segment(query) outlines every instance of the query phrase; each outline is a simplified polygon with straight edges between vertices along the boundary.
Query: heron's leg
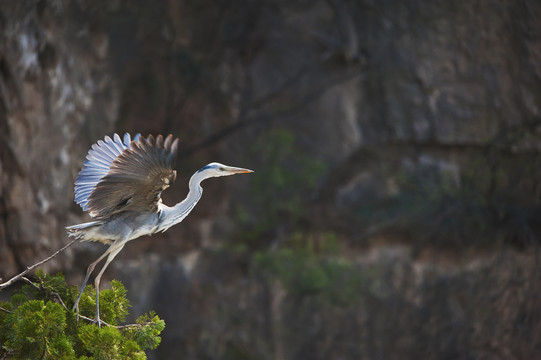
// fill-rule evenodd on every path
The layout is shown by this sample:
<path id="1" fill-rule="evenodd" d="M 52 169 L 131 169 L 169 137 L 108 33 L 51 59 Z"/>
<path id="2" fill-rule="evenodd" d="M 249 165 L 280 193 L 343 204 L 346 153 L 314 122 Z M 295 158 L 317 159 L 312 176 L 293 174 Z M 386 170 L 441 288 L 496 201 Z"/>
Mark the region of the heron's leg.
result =
<path id="1" fill-rule="evenodd" d="M 72 310 L 76 310 L 78 319 L 79 315 L 78 303 L 81 297 L 85 287 L 88 281 L 90 276 L 94 269 L 96 265 L 106 257 L 110 252 L 110 248 L 102 254 L 98 259 L 89 265 L 85 278 L 79 292 L 78 297 L 77 297 L 73 306 Z"/>
<path id="2" fill-rule="evenodd" d="M 96 301 L 96 321 L 101 328 L 101 323 L 99 313 L 99 286 L 101 278 L 105 270 L 109 264 L 123 248 L 124 244 L 120 244 L 116 246 L 112 245 L 109 249 L 109 255 L 104 265 L 98 274 L 95 279 Z"/>

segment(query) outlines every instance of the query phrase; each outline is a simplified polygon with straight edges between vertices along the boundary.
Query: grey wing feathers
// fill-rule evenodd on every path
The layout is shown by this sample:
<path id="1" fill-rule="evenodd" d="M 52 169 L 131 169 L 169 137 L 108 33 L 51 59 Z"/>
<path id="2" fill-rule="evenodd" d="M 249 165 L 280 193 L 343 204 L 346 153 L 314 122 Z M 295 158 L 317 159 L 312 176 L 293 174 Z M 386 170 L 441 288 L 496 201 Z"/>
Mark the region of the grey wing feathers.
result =
<path id="1" fill-rule="evenodd" d="M 97 148 L 105 148 L 98 155 L 107 153 L 108 157 L 102 156 L 94 162 L 94 155 L 91 160 L 93 172 L 86 171 L 88 175 L 93 175 L 89 185 L 94 185 L 90 190 L 87 186 L 81 194 L 88 194 L 84 201 L 85 205 L 91 216 L 101 218 L 125 211 L 157 211 L 157 206 L 161 193 L 175 180 L 176 172 L 172 170 L 173 161 L 178 147 L 178 138 L 173 141 L 173 136 L 169 135 L 165 139 L 160 135 L 155 138 L 151 135 L 146 138 L 138 137 L 137 141 L 125 142 L 113 140 L 102 142 Z M 96 177 L 100 177 L 97 183 L 92 183 Z"/>
<path id="2" fill-rule="evenodd" d="M 124 150 L 129 148 L 131 141 L 130 134 L 126 133 L 122 141 L 116 133 L 112 139 L 106 135 L 104 141 L 100 140 L 92 146 L 86 157 L 83 167 L 78 176 L 75 182 L 75 202 L 80 205 L 84 211 L 88 211 L 88 203 L 90 194 L 101 179 L 107 175 L 113 162 Z M 140 133 L 134 137 L 134 141 L 140 137 Z"/>

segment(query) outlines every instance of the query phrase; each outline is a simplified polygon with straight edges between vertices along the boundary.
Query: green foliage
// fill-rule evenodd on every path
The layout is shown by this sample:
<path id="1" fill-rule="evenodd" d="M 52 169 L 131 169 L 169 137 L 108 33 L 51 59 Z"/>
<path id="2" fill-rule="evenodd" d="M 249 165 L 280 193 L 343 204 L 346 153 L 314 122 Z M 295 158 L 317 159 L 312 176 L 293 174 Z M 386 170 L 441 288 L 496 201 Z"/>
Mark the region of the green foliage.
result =
<path id="1" fill-rule="evenodd" d="M 160 344 L 161 340 L 159 334 L 164 330 L 165 326 L 165 322 L 158 317 L 154 312 L 150 312 L 150 314 L 146 314 L 142 316 L 137 319 L 137 323 L 142 325 L 146 323 L 151 323 L 155 326 L 149 326 L 133 327 L 127 330 L 133 332 L 133 337 L 137 344 L 141 347 L 147 349 L 154 349 Z"/>
<path id="2" fill-rule="evenodd" d="M 315 249 L 313 239 L 300 233 L 295 233 L 287 245 L 277 250 L 255 252 L 252 263 L 252 268 L 255 274 L 262 276 L 269 281 L 278 280 L 283 284 L 290 294 L 297 296 L 317 296 L 333 305 L 344 306 L 356 302 L 359 296 L 363 279 L 358 269 L 350 262 L 344 259 L 338 259 L 328 255 L 337 251 L 335 241 L 336 237 L 332 234 L 326 234 Z"/>
<path id="3" fill-rule="evenodd" d="M 111 283 L 111 289 L 103 290 L 100 293 L 100 316 L 102 320 L 111 325 L 116 325 L 125 320 L 125 318 L 128 313 L 129 302 L 125 297 L 126 293 L 125 289 L 119 281 L 113 280 Z M 88 285 L 83 292 L 79 304 L 80 313 L 89 317 L 94 317 L 96 308 L 95 293 L 94 288 L 90 285 Z"/>
<path id="4" fill-rule="evenodd" d="M 145 349 L 156 349 L 160 342 L 160 334 L 165 326 L 164 321 L 154 314 L 141 316 L 134 325 L 114 326 L 124 320 L 128 313 L 129 302 L 125 297 L 126 291 L 120 282 L 112 280 L 111 289 L 100 292 L 100 318 L 111 326 L 99 326 L 83 318 L 77 320 L 76 315 L 71 309 L 77 294 L 77 289 L 68 285 L 61 274 L 47 275 L 38 270 L 35 282 L 24 285 L 21 289 L 13 294 L 9 302 L 0 302 L 0 358 L 7 359 L 146 359 Z M 80 314 L 89 318 L 95 318 L 95 297 L 93 288 L 87 285 L 80 302 Z"/>
<path id="5" fill-rule="evenodd" d="M 100 329 L 92 324 L 82 324 L 79 331 L 79 339 L 85 348 L 90 349 L 91 358 L 96 359 L 145 359 L 146 355 L 133 338 L 122 336 L 122 331 L 114 327 L 104 327 Z"/>
<path id="6" fill-rule="evenodd" d="M 239 236 L 241 244 L 232 248 L 237 252 L 247 251 L 246 244 L 252 239 L 259 239 L 270 234 L 279 225 L 286 225 L 286 232 L 290 233 L 288 240 L 283 242 L 278 249 L 256 251 L 251 258 L 251 270 L 256 276 L 260 276 L 270 282 L 280 281 L 284 286 L 290 295 L 299 297 L 314 296 L 333 305 L 348 305 L 357 300 L 360 291 L 362 279 L 358 270 L 347 260 L 338 258 L 338 237 L 332 232 L 309 235 L 303 225 L 303 218 L 307 212 L 307 201 L 317 187 L 327 168 L 324 163 L 301 151 L 292 132 L 278 128 L 261 135 L 255 142 L 254 153 L 263 154 L 263 162 L 251 179 L 252 189 L 252 199 L 259 210 L 250 226 L 244 226 Z M 239 209 L 238 218 L 242 224 L 249 224 L 252 213 Z"/>
<path id="7" fill-rule="evenodd" d="M 72 358 L 74 355 L 70 340 L 64 333 L 66 326 L 66 316 L 60 304 L 51 302 L 44 303 L 44 300 L 30 300 L 17 307 L 13 313 L 5 316 L 3 320 L 3 329 L 1 337 L 4 343 L 3 348 L 8 349 L 21 358 L 35 359 L 44 357 L 51 358 L 65 359 Z M 19 351 L 12 351 L 17 348 Z M 9 329 L 9 332 L 3 332 Z"/>
<path id="8" fill-rule="evenodd" d="M 242 230 L 243 240 L 258 239 L 263 234 L 271 230 L 285 218 L 291 224 L 295 225 L 304 213 L 304 202 L 309 195 L 316 187 L 326 168 L 324 163 L 313 158 L 299 150 L 292 132 L 284 129 L 273 129 L 256 140 L 253 153 L 264 154 L 264 162 L 252 176 L 251 183 L 252 187 L 251 192 L 252 198 L 259 211 L 257 215 L 257 221 L 251 224 L 250 228 Z M 248 211 L 238 208 L 237 216 L 241 223 L 248 223 L 250 220 Z"/>

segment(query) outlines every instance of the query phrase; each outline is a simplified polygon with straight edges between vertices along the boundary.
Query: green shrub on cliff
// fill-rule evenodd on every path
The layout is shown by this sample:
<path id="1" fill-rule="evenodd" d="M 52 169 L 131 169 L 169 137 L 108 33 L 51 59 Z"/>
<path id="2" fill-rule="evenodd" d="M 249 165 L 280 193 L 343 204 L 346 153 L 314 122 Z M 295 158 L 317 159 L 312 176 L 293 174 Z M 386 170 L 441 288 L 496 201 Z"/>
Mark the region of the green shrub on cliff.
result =
<path id="1" fill-rule="evenodd" d="M 154 314 L 141 316 L 136 324 L 118 325 L 128 314 L 129 303 L 125 297 L 126 291 L 120 282 L 114 280 L 111 284 L 111 289 L 100 292 L 100 310 L 101 318 L 110 325 L 100 328 L 90 320 L 94 318 L 95 304 L 94 290 L 91 285 L 86 287 L 80 302 L 80 312 L 81 318 L 77 319 L 75 312 L 71 310 L 78 290 L 67 284 L 61 274 L 51 275 L 38 272 L 34 281 L 27 280 L 25 285 L 13 294 L 9 302 L 0 302 L 0 359 L 147 359 L 144 350 L 156 348 L 160 342 L 160 334 L 165 326 L 164 321 Z"/>

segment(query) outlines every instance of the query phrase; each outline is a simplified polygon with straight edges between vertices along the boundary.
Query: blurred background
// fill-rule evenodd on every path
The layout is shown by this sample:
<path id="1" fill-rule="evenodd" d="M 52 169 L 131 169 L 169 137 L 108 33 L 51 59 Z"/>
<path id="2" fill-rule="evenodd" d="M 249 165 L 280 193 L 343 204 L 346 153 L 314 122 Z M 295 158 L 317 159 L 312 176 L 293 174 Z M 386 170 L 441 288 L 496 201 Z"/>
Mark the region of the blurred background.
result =
<path id="1" fill-rule="evenodd" d="M 536 0 L 501 1 L 297 0 L 170 0 L 166 1 L 4 0 L 0 1 L 0 277 L 7 279 L 68 243 L 64 227 L 89 219 L 73 201 L 73 183 L 91 145 L 106 135 L 117 133 L 173 134 L 181 139 L 175 184 L 162 197 L 170 205 L 184 199 L 191 174 L 212 160 L 256 170 L 253 174 L 205 181 L 203 199 L 185 221 L 162 234 L 131 241 L 104 273 L 108 281 L 116 277 L 125 284 L 132 305 L 130 321 L 153 309 L 166 323 L 161 346 L 148 354 L 150 359 L 541 359 L 541 3 Z M 62 271 L 73 285 L 80 285 L 88 265 L 106 249 L 99 243 L 80 243 L 42 267 L 48 272 Z"/>

